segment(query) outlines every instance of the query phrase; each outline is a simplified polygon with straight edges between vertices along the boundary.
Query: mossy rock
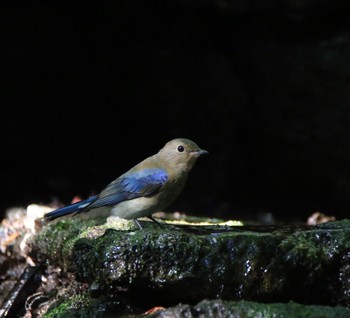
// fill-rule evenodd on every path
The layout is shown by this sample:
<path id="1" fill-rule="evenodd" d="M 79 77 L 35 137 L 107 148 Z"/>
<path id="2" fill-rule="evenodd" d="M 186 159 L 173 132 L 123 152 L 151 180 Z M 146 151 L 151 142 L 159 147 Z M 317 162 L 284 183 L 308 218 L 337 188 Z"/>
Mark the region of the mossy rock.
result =
<path id="1" fill-rule="evenodd" d="M 292 302 L 286 303 L 273 303 L 271 304 L 257 303 L 249 301 L 229 301 L 213 300 L 211 301 L 205 300 L 194 306 L 186 305 L 181 304 L 164 310 L 161 310 L 150 316 L 153 318 L 187 318 L 194 317 L 217 318 L 224 318 L 228 317 L 237 318 L 318 318 L 344 318 L 349 317 L 350 313 L 349 308 L 341 307 L 315 306 L 307 306 Z"/>
<path id="2" fill-rule="evenodd" d="M 151 314 L 129 312 L 125 309 L 118 309 L 118 305 L 114 303 L 114 306 L 102 304 L 102 303 L 85 296 L 76 296 L 52 308 L 46 313 L 45 318 L 85 318 L 92 317 L 96 318 L 117 317 L 131 317 L 135 318 L 139 317 L 158 318 L 190 318 L 194 317 L 217 318 L 225 318 L 229 317 L 240 318 L 333 318 L 347 318 L 350 314 L 350 309 L 342 306 L 335 307 L 314 305 L 304 305 L 292 302 L 284 303 L 260 303 L 249 301 L 233 301 L 211 300 L 204 300 L 195 305 L 181 304 L 164 309 L 160 308 Z"/>
<path id="3" fill-rule="evenodd" d="M 286 302 L 293 301 L 305 304 L 336 305 L 350 306 L 350 221 L 343 220 L 312 227 L 281 228 L 213 226 L 159 226 L 150 222 L 143 223 L 144 230 L 138 230 L 125 226 L 121 229 L 104 224 L 99 220 L 83 222 L 71 219 L 51 224 L 42 231 L 33 242 L 33 257 L 38 258 L 47 257 L 50 263 L 61 265 L 65 271 L 74 272 L 78 281 L 88 284 L 91 296 L 97 299 L 107 295 L 111 301 L 120 300 L 144 309 L 154 306 L 173 306 L 180 302 L 193 304 L 203 299 L 250 300 L 261 302 Z"/>

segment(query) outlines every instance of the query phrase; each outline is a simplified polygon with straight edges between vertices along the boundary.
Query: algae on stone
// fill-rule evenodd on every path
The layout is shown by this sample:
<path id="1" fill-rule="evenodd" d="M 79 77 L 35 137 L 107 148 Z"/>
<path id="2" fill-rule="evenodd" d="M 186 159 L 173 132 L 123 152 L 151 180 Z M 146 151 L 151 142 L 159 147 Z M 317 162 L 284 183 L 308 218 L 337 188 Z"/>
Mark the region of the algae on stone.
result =
<path id="1" fill-rule="evenodd" d="M 300 305 L 300 304 L 291 302 L 283 304 L 284 303 L 275 303 L 269 304 L 257 303 L 249 301 L 237 301 L 205 300 L 194 306 L 180 304 L 165 310 L 161 310 L 149 316 L 152 318 L 189 318 L 194 317 L 217 318 L 224 318 L 228 317 L 241 318 L 322 318 L 345 318 L 350 316 L 350 309 L 343 307 L 313 306 Z"/>
<path id="2" fill-rule="evenodd" d="M 95 298 L 107 294 L 118 299 L 124 299 L 129 303 L 138 306 L 174 305 L 180 302 L 193 303 L 204 299 L 251 300 L 265 302 L 287 302 L 291 300 L 306 304 L 350 305 L 349 276 L 350 221 L 344 220 L 307 228 L 283 228 L 273 229 L 220 226 L 199 227 L 191 226 L 159 226 L 150 222 L 144 226 L 144 230 L 129 230 L 101 229 L 103 225 L 96 223 L 85 225 L 62 221 L 58 222 L 38 238 L 36 256 L 40 257 L 46 251 L 49 262 L 59 262 L 67 270 L 76 272 L 77 280 L 88 285 Z M 86 235 L 90 231 L 95 231 L 96 235 Z M 57 239 L 60 235 L 65 239 Z"/>
<path id="3" fill-rule="evenodd" d="M 118 308 L 118 304 L 114 304 L 111 302 L 106 301 L 106 302 L 101 301 L 101 299 L 97 300 L 92 298 L 87 294 L 79 294 L 60 302 L 54 306 L 51 307 L 44 316 L 46 318 L 58 318 L 62 317 L 67 318 L 85 318 L 92 317 L 97 318 L 102 317 L 100 318 L 106 317 L 107 313 L 119 312 Z"/>

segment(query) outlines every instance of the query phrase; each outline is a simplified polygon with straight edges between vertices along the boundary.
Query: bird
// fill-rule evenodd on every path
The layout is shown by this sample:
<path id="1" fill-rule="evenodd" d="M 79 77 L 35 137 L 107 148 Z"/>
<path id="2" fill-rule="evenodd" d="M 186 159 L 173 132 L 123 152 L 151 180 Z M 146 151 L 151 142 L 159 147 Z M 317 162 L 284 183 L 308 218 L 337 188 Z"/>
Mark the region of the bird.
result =
<path id="1" fill-rule="evenodd" d="M 117 178 L 106 186 L 101 192 L 86 199 L 61 208 L 59 208 L 44 215 L 44 220 L 48 222 L 60 217 L 72 214 L 86 213 L 101 208 L 108 208 L 108 212 L 113 216 L 134 221 L 138 228 L 143 229 L 137 219 L 141 217 L 147 217 L 153 221 L 158 223 L 152 216 L 153 213 L 163 210 L 171 204 L 179 195 L 182 191 L 186 183 L 189 173 L 199 157 L 208 153 L 208 151 L 200 148 L 195 142 L 185 138 L 176 138 L 166 143 L 164 147 L 157 153 L 147 158 Z"/>

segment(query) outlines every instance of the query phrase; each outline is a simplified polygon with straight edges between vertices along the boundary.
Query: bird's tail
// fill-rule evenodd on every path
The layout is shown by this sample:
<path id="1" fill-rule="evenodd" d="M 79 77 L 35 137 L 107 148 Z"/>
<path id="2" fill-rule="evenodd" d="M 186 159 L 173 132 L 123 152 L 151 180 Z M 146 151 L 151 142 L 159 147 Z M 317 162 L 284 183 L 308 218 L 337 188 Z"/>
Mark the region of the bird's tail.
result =
<path id="1" fill-rule="evenodd" d="M 92 196 L 87 199 L 55 210 L 48 213 L 44 215 L 44 220 L 48 222 L 60 217 L 70 214 L 84 212 L 82 211 L 90 205 L 90 204 L 96 200 L 97 196 Z"/>

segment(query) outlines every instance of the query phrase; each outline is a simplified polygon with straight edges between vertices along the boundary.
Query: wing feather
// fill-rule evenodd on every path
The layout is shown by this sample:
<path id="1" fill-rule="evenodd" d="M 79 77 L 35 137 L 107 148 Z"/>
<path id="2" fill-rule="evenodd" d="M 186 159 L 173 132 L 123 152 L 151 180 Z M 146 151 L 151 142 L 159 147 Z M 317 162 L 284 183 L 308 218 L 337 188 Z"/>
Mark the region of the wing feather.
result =
<path id="1" fill-rule="evenodd" d="M 123 201 L 139 197 L 152 195 L 157 192 L 168 179 L 168 176 L 165 170 L 156 168 L 151 169 L 145 169 L 131 173 L 127 173 L 121 176 L 107 186 L 99 195 L 96 201 L 91 204 L 88 209 L 104 206 L 111 206 Z"/>

